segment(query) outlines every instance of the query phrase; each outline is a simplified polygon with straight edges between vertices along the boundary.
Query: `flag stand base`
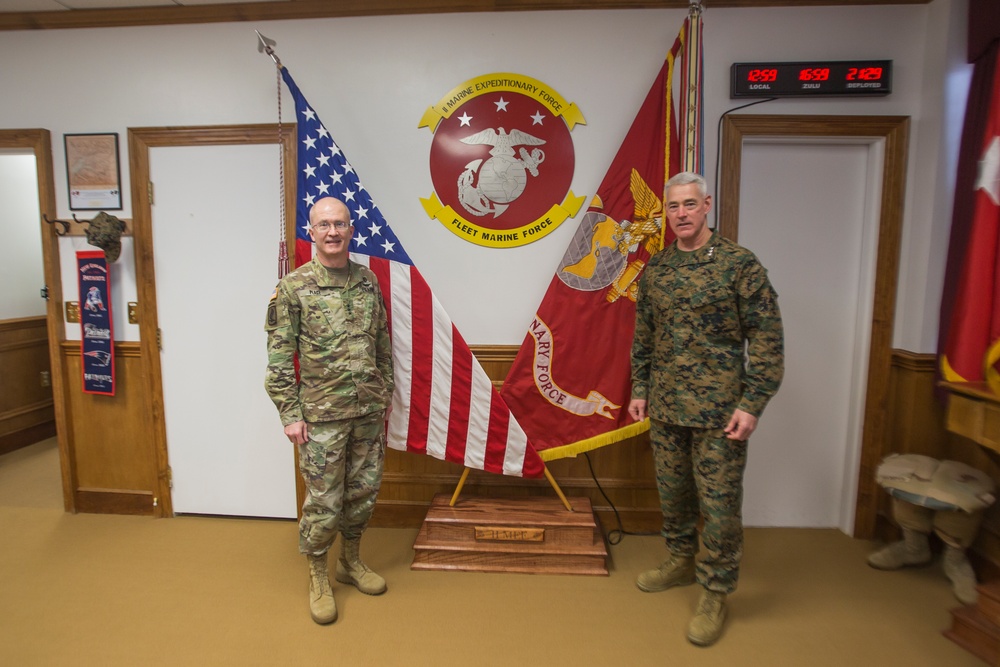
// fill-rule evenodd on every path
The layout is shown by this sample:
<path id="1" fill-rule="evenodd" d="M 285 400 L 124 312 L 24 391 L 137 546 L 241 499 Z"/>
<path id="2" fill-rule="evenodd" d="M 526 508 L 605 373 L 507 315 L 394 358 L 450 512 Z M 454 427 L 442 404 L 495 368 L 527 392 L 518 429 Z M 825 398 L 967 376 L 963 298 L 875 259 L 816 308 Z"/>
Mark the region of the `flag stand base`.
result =
<path id="1" fill-rule="evenodd" d="M 546 478 L 556 493 L 566 510 L 570 512 L 575 511 L 549 470 L 543 464 L 543 471 Z M 457 501 L 471 470 L 470 468 L 466 467 L 454 491 L 450 501 L 450 506 L 455 506 Z"/>
<path id="2" fill-rule="evenodd" d="M 607 550 L 599 523 L 588 497 L 578 497 L 567 499 L 574 510 L 568 513 L 559 499 L 541 497 L 519 498 L 464 498 L 452 506 L 449 494 L 438 494 L 434 498 L 413 546 L 415 554 L 411 570 L 446 570 L 554 574 L 607 575 Z"/>

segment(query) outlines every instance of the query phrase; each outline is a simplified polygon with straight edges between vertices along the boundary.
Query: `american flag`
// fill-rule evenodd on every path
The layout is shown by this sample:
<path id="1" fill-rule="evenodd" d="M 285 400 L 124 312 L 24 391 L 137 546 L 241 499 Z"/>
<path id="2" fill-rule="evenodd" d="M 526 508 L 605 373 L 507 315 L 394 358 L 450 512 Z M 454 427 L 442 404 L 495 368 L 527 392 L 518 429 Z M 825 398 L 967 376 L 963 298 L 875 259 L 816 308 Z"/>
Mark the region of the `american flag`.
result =
<path id="1" fill-rule="evenodd" d="M 395 390 L 387 433 L 388 445 L 394 449 L 428 455 L 476 469 L 516 476 L 537 477 L 543 475 L 543 463 L 476 358 L 412 262 L 344 154 L 302 94 L 286 68 L 280 70 L 294 100 L 297 120 L 298 160 L 295 267 L 312 260 L 312 244 L 308 234 L 309 209 L 316 200 L 329 196 L 341 199 L 351 211 L 355 231 L 350 245 L 351 259 L 370 268 L 378 278 L 388 311 L 394 370 Z"/>

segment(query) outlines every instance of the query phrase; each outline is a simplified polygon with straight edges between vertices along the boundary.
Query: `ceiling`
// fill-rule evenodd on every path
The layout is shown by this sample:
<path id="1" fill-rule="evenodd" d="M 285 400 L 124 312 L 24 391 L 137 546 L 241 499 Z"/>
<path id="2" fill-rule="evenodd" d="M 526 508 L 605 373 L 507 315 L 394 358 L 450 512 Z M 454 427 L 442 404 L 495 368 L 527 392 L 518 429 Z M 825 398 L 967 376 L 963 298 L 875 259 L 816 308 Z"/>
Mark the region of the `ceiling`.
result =
<path id="1" fill-rule="evenodd" d="M 685 8 L 692 0 L 0 0 L 0 30 L 54 29 L 271 20 L 345 16 L 436 13 L 578 9 L 651 8 Z M 705 8 L 846 5 L 882 5 L 927 4 L 932 0 L 702 0 Z"/>

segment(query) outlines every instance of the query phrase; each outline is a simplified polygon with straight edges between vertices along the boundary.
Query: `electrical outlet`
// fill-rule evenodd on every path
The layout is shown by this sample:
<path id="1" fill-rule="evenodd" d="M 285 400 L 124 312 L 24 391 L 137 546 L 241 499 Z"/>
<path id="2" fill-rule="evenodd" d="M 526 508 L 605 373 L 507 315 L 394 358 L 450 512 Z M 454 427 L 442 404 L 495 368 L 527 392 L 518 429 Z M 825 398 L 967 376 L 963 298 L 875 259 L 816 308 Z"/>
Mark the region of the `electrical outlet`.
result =
<path id="1" fill-rule="evenodd" d="M 40 371 L 40 383 L 41 387 L 51 387 L 51 375 L 49 371 Z"/>

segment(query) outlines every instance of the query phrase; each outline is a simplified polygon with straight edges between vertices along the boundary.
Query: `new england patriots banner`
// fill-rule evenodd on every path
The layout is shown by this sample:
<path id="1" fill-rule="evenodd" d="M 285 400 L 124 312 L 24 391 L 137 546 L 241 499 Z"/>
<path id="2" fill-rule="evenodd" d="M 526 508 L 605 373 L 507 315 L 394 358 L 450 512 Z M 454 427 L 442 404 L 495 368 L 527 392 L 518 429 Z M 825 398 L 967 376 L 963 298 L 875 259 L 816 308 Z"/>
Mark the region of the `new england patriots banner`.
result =
<path id="1" fill-rule="evenodd" d="M 280 72 L 295 102 L 298 146 L 298 172 L 295 263 L 296 268 L 311 260 L 313 247 L 307 231 L 310 209 L 316 200 L 329 196 L 339 198 L 349 207 L 355 232 L 350 244 L 351 260 L 368 266 L 377 275 L 388 314 L 394 369 L 395 389 L 387 432 L 388 445 L 394 449 L 428 455 L 479 470 L 515 476 L 541 477 L 545 466 L 485 372 L 403 248 L 349 161 L 300 91 L 284 65 Z"/>
<path id="2" fill-rule="evenodd" d="M 83 393 L 115 395 L 114 351 L 109 269 L 104 251 L 80 251 L 76 253 L 78 271 L 81 331 L 82 385 Z"/>

